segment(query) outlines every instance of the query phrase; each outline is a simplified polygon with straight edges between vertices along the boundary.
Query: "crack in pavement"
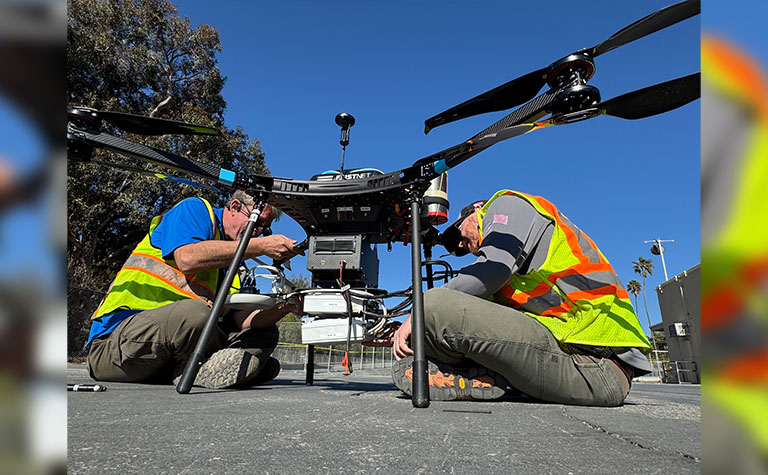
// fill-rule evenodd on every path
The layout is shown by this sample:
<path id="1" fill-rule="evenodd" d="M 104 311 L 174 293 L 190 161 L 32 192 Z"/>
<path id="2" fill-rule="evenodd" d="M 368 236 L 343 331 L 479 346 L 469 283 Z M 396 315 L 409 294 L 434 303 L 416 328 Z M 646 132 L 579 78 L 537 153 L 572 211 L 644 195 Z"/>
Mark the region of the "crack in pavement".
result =
<path id="1" fill-rule="evenodd" d="M 655 451 L 654 447 L 648 447 L 621 434 L 610 431 L 587 421 L 571 415 L 567 412 L 566 408 L 562 408 L 563 413 L 567 418 L 577 422 L 580 422 L 594 430 L 613 437 L 645 450 Z M 697 463 L 701 463 L 701 458 L 681 452 L 672 450 L 670 452 Z"/>

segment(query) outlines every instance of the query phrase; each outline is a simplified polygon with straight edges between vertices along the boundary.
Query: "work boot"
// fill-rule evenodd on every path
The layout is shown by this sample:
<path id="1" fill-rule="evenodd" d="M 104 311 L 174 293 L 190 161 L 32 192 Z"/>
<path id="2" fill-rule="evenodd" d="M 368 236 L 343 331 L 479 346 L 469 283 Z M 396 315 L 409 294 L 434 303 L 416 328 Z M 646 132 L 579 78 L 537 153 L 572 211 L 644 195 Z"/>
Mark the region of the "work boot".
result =
<path id="1" fill-rule="evenodd" d="M 428 376 L 429 398 L 434 401 L 467 400 L 493 400 L 504 396 L 508 384 L 506 379 L 501 375 L 481 366 L 459 369 L 438 361 L 428 359 Z M 394 385 L 408 396 L 412 396 L 413 373 L 413 355 L 394 362 L 392 368 Z"/>
<path id="2" fill-rule="evenodd" d="M 255 378 L 260 372 L 260 363 L 258 358 L 242 349 L 226 348 L 215 352 L 200 368 L 193 384 L 197 386 L 212 389 L 222 389 L 245 385 Z M 178 384 L 181 374 L 177 369 L 178 376 L 174 379 L 174 384 Z"/>
<path id="3" fill-rule="evenodd" d="M 264 384 L 274 379 L 280 373 L 281 367 L 279 361 L 273 357 L 269 357 L 265 363 L 263 369 L 257 374 L 258 375 L 246 384 L 249 386 L 256 386 Z"/>

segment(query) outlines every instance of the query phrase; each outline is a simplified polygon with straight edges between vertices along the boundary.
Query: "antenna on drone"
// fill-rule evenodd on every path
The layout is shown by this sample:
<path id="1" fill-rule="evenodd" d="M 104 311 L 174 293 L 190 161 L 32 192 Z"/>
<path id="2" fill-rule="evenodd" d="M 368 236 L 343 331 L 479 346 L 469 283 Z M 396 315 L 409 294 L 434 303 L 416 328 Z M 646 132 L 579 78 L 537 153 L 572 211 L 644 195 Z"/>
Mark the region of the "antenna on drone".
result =
<path id="1" fill-rule="evenodd" d="M 342 146 L 342 156 L 340 170 L 341 175 L 344 176 L 344 164 L 346 147 L 349 143 L 350 128 L 355 124 L 355 120 L 352 115 L 345 113 L 339 113 L 335 118 L 335 123 L 341 127 L 341 132 L 340 143 Z"/>

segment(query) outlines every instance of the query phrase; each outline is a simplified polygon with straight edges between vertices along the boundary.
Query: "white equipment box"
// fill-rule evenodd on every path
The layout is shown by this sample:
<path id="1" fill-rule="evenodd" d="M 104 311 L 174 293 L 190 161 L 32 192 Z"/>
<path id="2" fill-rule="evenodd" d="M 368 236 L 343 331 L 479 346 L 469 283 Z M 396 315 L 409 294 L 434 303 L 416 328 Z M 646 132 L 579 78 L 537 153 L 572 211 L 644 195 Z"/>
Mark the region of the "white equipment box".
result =
<path id="1" fill-rule="evenodd" d="M 224 303 L 225 307 L 239 310 L 246 309 L 248 310 L 272 308 L 278 303 L 278 300 L 270 296 L 257 293 L 236 293 L 227 295 Z"/>
<path id="2" fill-rule="evenodd" d="M 310 315 L 332 315 L 347 316 L 347 303 L 341 292 L 320 292 L 316 293 L 311 293 L 304 295 L 303 306 L 304 312 Z M 353 314 L 360 313 L 363 309 L 364 299 L 351 295 L 352 307 Z"/>
<path id="3" fill-rule="evenodd" d="M 365 333 L 365 323 L 361 320 L 353 318 L 352 325 L 350 329 L 348 318 L 327 318 L 323 319 L 305 320 L 302 324 L 302 342 L 305 344 L 328 343 L 337 343 L 346 342 L 348 330 L 351 330 L 350 341 L 361 341 Z"/>

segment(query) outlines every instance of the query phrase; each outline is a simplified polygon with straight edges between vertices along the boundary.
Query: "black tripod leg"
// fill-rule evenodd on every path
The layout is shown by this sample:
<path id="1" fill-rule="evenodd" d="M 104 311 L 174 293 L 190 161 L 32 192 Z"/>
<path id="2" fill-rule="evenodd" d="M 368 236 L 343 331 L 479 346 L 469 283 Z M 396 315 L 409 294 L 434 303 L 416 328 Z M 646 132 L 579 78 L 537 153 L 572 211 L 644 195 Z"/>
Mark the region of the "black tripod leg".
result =
<path id="1" fill-rule="evenodd" d="M 220 285 L 207 321 L 202 333 L 191 356 L 187 362 L 176 389 L 179 394 L 185 394 L 189 393 L 205 357 L 206 349 L 217 325 L 217 321 L 223 307 L 230 288 L 254 231 L 263 203 L 256 203 L 250 216 L 249 221 L 239 243 L 234 256 L 228 268 L 223 281 Z"/>
<path id="2" fill-rule="evenodd" d="M 425 335 L 424 320 L 424 307 L 422 285 L 420 219 L 420 205 L 418 199 L 414 199 L 411 204 L 411 238 L 412 260 L 412 290 L 413 306 L 411 318 L 412 327 L 411 342 L 414 351 L 413 374 L 412 403 L 414 407 L 425 408 L 429 406 L 428 379 L 428 370 L 424 346 Z"/>

